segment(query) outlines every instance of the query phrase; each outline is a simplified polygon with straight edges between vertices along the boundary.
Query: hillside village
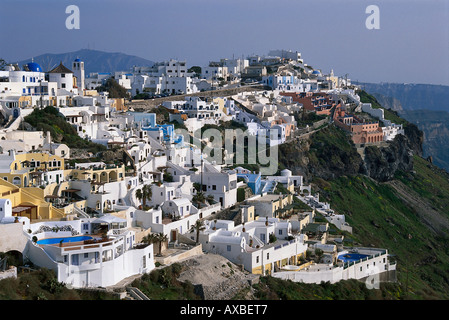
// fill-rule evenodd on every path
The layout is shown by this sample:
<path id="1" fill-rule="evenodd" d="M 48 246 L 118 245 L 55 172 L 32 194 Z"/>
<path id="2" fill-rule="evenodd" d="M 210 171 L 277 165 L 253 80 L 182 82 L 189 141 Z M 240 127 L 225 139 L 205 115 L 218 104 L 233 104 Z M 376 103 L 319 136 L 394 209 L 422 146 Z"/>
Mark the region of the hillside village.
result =
<path id="1" fill-rule="evenodd" d="M 358 87 L 348 79 L 307 65 L 298 51 L 274 50 L 265 55 L 211 61 L 208 65 L 188 67 L 186 61 L 169 60 L 149 66 L 135 66 L 130 70 L 85 75 L 83 60 L 75 59 L 70 67 L 60 64 L 51 70 L 42 70 L 40 65 L 32 61 L 23 66 L 8 64 L 0 74 L 0 111 L 3 119 L 0 131 L 0 252 L 18 252 L 26 265 L 53 270 L 59 281 L 73 288 L 107 288 L 119 285 L 162 266 L 201 255 L 213 254 L 222 256 L 248 273 L 307 283 L 335 282 L 348 279 L 363 280 L 372 287 L 383 281 L 396 281 L 396 264 L 391 260 L 388 248 L 344 246 L 344 233 L 353 233 L 343 214 L 334 211 L 331 204 L 324 201 L 303 176 L 294 174 L 289 168 L 267 171 L 263 164 L 248 161 L 252 155 L 251 142 L 258 141 L 258 161 L 262 151 L 273 150 L 285 143 L 296 143 L 329 126 L 337 127 L 347 133 L 363 159 L 365 147 L 383 147 L 405 132 L 403 126 L 386 119 L 383 110 L 361 101 Z M 244 155 L 238 153 L 239 148 L 225 148 L 225 130 L 237 132 L 232 141 L 242 141 Z M 116 97 L 103 88 L 110 80 L 126 92 L 125 97 Z M 19 268 L 12 266 L 0 268 L 0 278 L 17 277 Z M 218 157 L 209 150 L 214 147 L 225 152 Z M 206 132 L 218 134 L 213 140 Z"/>

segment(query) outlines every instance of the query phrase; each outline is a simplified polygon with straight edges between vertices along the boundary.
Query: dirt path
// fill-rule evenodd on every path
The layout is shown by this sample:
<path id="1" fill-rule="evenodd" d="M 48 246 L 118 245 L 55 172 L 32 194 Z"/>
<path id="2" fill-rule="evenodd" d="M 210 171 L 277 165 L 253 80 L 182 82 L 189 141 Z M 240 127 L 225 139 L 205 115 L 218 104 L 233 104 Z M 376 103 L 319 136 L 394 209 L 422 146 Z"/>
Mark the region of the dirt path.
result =
<path id="1" fill-rule="evenodd" d="M 414 191 L 401 182 L 397 180 L 393 180 L 385 183 L 393 187 L 396 191 L 398 196 L 409 206 L 413 208 L 424 222 L 431 230 L 437 234 L 443 235 L 447 235 L 449 228 L 449 219 L 433 208 L 431 204 Z"/>

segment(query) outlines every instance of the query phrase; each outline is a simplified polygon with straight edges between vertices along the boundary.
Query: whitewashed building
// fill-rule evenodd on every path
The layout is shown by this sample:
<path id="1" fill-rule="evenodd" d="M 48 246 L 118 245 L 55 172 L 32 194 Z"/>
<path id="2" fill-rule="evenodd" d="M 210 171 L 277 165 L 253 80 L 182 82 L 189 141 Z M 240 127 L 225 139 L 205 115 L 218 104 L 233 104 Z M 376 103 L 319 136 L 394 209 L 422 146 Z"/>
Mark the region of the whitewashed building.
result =
<path id="1" fill-rule="evenodd" d="M 37 223 L 31 225 L 31 231 L 26 252 L 27 257 L 36 265 L 55 271 L 58 281 L 76 288 L 97 287 L 106 287 L 114 285 L 124 279 L 133 275 L 148 273 L 154 268 L 153 245 L 144 245 L 140 246 L 136 243 L 135 232 L 127 227 L 126 220 L 109 215 L 97 218 L 83 219 L 79 220 Z M 101 226 L 108 229 L 106 238 L 93 233 Z M 33 236 L 37 241 L 32 241 Z"/>
<path id="2" fill-rule="evenodd" d="M 242 265 L 248 271 L 257 274 L 270 274 L 276 270 L 286 262 L 293 263 L 297 261 L 299 257 L 305 254 L 307 246 L 304 242 L 304 236 L 294 237 L 291 233 L 291 224 L 287 221 L 272 218 L 270 219 L 259 219 L 234 227 L 233 223 L 224 223 L 220 220 L 216 222 L 212 221 L 206 221 L 206 230 L 200 234 L 200 241 L 205 251 L 222 255 L 237 265 Z"/>

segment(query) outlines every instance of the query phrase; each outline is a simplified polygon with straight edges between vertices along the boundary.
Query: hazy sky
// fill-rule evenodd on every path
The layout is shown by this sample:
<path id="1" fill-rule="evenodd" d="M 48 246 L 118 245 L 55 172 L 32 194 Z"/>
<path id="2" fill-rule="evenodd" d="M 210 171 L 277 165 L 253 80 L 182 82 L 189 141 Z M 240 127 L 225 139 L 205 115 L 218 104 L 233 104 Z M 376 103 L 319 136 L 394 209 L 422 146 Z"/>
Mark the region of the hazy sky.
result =
<path id="1" fill-rule="evenodd" d="M 328 73 L 332 68 L 335 74 L 342 76 L 347 73 L 352 80 L 371 82 L 398 82 L 440 84 L 449 85 L 449 0 L 388 0 L 383 1 L 357 0 L 91 0 L 0 0 L 0 28 L 2 32 L 0 44 L 0 56 L 9 62 L 18 61 L 45 53 L 62 53 L 87 48 L 112 52 L 121 52 L 161 62 L 170 58 L 186 60 L 188 65 L 205 65 L 210 61 L 253 54 L 266 55 L 270 49 L 283 49 L 301 52 L 305 62 Z M 370 30 L 365 27 L 365 20 L 370 16 L 364 11 L 368 5 L 377 5 L 380 10 L 380 30 Z M 69 15 L 64 12 L 69 5 L 77 5 L 80 10 L 80 30 L 68 30 L 64 24 Z"/>

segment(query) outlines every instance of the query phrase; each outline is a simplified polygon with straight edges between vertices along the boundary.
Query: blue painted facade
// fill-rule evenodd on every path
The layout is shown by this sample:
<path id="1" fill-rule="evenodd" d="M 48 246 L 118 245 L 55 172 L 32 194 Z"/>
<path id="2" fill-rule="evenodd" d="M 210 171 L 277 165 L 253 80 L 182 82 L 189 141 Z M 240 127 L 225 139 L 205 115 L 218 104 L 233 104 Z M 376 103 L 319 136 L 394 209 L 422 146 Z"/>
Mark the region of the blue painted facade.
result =
<path id="1" fill-rule="evenodd" d="M 140 123 L 138 122 L 142 122 L 142 126 L 145 127 L 155 128 L 156 126 L 156 114 L 154 113 L 141 113 L 135 112 L 137 113 L 133 113 L 134 117 L 134 121 Z"/>
<path id="2" fill-rule="evenodd" d="M 247 184 L 249 188 L 250 187 L 254 195 L 255 194 L 259 194 L 261 191 L 261 175 L 260 173 L 256 174 L 241 173 L 237 173 L 237 178 L 244 178 Z"/>

